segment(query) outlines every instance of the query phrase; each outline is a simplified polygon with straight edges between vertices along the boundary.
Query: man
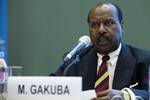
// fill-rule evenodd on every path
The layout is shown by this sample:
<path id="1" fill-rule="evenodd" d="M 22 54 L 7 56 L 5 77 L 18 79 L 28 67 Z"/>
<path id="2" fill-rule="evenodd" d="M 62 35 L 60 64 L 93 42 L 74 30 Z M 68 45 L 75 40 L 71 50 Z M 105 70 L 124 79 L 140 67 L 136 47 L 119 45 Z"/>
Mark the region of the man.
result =
<path id="1" fill-rule="evenodd" d="M 105 89 L 101 91 L 97 91 L 97 97 L 92 99 L 95 100 L 110 100 L 113 96 L 118 95 L 122 96 L 125 100 L 132 100 L 135 98 L 135 94 L 144 98 L 144 100 L 148 100 L 149 99 L 148 88 L 148 66 L 150 63 L 150 52 L 139 49 L 123 43 L 122 39 L 123 29 L 123 23 L 122 13 L 120 9 L 117 5 L 110 3 L 100 3 L 93 8 L 89 11 L 88 18 L 87 22 L 88 21 L 91 40 L 93 45 L 89 47 L 82 50 L 81 49 L 82 55 L 81 57 L 80 55 L 80 62 L 72 66 L 67 70 L 66 75 L 71 76 L 82 76 L 83 80 L 83 90 L 96 89 L 100 82 L 101 81 L 98 78 L 99 66 L 103 64 L 103 63 L 102 59 L 104 55 L 107 55 L 105 63 L 107 63 L 102 66 L 106 66 L 107 70 L 104 70 L 108 73 L 102 76 L 105 76 L 106 80 L 104 78 L 102 79 L 109 82 L 109 84 L 104 84 L 102 88 Z M 59 75 L 59 72 L 54 74 Z M 108 74 L 109 76 L 110 77 L 106 78 Z M 99 80 L 99 81 L 98 83 L 97 80 Z"/>

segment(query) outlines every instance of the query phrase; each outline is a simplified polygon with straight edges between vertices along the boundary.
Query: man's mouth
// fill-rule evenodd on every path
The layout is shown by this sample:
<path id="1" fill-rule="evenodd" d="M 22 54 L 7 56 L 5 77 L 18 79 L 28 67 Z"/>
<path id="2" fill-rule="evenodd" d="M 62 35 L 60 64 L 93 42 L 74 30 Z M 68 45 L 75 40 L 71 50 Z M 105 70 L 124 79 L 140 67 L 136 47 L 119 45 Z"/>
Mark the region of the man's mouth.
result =
<path id="1" fill-rule="evenodd" d="M 108 42 L 109 41 L 107 37 L 102 36 L 98 38 L 98 44 L 101 45 L 106 45 Z"/>

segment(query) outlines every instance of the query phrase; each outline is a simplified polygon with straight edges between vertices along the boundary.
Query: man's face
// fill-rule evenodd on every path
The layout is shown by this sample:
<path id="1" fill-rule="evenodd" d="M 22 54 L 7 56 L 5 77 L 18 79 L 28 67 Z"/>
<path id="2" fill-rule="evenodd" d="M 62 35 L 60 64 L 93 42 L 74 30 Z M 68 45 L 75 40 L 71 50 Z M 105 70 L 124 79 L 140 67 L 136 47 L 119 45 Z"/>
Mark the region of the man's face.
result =
<path id="1" fill-rule="evenodd" d="M 113 5 L 109 5 L 103 4 L 104 5 L 95 8 L 91 13 L 89 17 L 89 28 L 91 40 L 94 46 L 100 54 L 107 54 L 117 49 L 121 41 L 122 35 L 122 28 L 120 22 L 119 22 L 117 13 L 116 9 Z"/>

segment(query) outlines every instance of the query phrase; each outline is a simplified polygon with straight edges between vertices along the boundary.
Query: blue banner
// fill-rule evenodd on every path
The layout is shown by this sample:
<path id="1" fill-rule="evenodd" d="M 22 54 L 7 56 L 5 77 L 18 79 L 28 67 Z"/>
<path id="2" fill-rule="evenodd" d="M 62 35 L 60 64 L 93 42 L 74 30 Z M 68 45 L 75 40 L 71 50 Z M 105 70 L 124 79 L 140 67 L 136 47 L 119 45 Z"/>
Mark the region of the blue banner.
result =
<path id="1" fill-rule="evenodd" d="M 7 0 L 0 0 L 0 57 L 3 57 L 7 62 Z"/>

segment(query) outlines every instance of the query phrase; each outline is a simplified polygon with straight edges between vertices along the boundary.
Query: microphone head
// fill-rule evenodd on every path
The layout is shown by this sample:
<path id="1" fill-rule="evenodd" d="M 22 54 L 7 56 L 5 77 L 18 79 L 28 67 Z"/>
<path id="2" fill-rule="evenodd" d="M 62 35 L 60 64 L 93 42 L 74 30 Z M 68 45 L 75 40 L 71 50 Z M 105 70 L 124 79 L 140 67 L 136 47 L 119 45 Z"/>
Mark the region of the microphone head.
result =
<path id="1" fill-rule="evenodd" d="M 89 36 L 83 35 L 85 36 L 81 36 L 79 39 L 79 42 L 83 42 L 85 45 L 85 47 L 87 47 L 91 45 L 91 40 Z"/>

